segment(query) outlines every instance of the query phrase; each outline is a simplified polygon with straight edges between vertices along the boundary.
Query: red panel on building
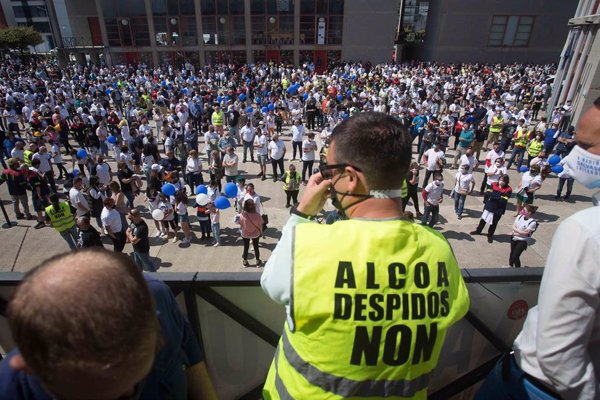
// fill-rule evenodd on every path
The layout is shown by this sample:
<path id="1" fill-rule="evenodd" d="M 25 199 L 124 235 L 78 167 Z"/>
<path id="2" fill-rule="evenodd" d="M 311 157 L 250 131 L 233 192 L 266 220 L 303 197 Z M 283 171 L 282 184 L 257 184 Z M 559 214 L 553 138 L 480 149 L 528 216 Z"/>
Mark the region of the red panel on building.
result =
<path id="1" fill-rule="evenodd" d="M 88 17 L 88 22 L 93 46 L 101 46 L 103 45 L 101 32 L 100 27 L 100 25 L 98 17 Z"/>

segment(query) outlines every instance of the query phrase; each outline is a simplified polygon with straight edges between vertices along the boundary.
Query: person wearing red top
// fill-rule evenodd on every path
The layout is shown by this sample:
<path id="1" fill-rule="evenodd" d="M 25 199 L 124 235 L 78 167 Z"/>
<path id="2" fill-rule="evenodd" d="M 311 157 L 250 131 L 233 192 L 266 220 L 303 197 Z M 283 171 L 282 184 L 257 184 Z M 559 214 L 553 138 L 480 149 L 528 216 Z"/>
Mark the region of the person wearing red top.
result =
<path id="1" fill-rule="evenodd" d="M 251 199 L 246 199 L 243 204 L 243 212 L 240 214 L 239 223 L 241 227 L 241 234 L 244 246 L 243 255 L 243 266 L 247 268 L 249 264 L 247 260 L 250 242 L 251 239 L 254 249 L 256 260 L 256 266 L 260 268 L 263 264 L 260 259 L 259 244 L 259 239 L 262 234 L 262 230 L 263 222 L 262 217 L 256 210 L 255 202 Z"/>

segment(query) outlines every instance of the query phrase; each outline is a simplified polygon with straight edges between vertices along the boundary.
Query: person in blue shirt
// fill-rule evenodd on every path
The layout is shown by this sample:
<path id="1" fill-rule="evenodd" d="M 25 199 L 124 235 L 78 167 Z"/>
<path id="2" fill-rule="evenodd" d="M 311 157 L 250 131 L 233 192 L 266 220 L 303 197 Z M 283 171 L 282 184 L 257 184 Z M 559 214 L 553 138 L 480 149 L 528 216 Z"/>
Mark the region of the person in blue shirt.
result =
<path id="1" fill-rule="evenodd" d="M 203 351 L 183 315 L 178 308 L 173 294 L 163 282 L 141 273 L 128 256 L 99 249 L 87 249 L 55 256 L 28 273 L 17 290 L 8 307 L 8 319 L 12 333 L 18 348 L 10 352 L 0 364 L 0 400 L 92 399 L 96 400 L 139 399 L 159 400 L 216 399 L 216 394 L 207 373 Z"/>
<path id="2" fill-rule="evenodd" d="M 464 128 L 460 134 L 458 141 L 458 145 L 456 149 L 456 153 L 453 162 L 453 168 L 457 168 L 457 164 L 464 153 L 468 150 L 475 139 L 475 134 L 471 123 L 465 123 Z"/>
<path id="3" fill-rule="evenodd" d="M 544 134 L 544 152 L 547 154 L 551 154 L 555 146 L 557 137 L 556 133 L 558 132 L 558 125 L 557 123 L 553 123 L 550 128 L 546 129 L 545 133 Z"/>
<path id="4" fill-rule="evenodd" d="M 411 132 L 413 140 L 418 136 L 418 143 L 417 148 L 420 148 L 425 128 L 425 124 L 427 123 L 427 119 L 424 111 L 422 111 L 413 118 L 411 125 Z"/>

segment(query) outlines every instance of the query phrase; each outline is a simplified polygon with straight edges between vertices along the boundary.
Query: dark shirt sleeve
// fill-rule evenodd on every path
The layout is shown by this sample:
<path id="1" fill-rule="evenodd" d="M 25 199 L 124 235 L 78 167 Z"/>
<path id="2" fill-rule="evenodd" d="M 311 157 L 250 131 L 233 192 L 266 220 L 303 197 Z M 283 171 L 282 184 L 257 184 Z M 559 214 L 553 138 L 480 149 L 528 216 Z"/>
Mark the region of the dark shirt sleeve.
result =
<path id="1" fill-rule="evenodd" d="M 140 238 L 143 239 L 148 237 L 148 226 L 145 224 L 139 224 L 137 227 L 136 238 Z"/>

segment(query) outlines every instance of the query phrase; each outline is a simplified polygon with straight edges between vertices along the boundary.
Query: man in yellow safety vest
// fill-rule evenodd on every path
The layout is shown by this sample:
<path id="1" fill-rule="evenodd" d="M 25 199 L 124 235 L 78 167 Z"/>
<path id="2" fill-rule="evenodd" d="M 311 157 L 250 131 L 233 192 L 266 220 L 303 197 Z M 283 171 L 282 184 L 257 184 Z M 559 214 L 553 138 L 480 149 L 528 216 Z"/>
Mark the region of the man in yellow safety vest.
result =
<path id="1" fill-rule="evenodd" d="M 46 219 L 49 221 L 50 225 L 56 229 L 67 243 L 72 251 L 77 248 L 77 243 L 78 237 L 75 218 L 71 211 L 70 205 L 66 202 L 60 202 L 58 196 L 55 192 L 49 195 L 50 205 L 45 208 Z"/>
<path id="2" fill-rule="evenodd" d="M 215 106 L 214 110 L 211 116 L 211 122 L 218 134 L 222 137 L 224 131 L 223 127 L 224 123 L 224 114 L 219 105 Z"/>
<path id="3" fill-rule="evenodd" d="M 447 329 L 464 316 L 469 307 L 468 293 L 450 245 L 440 233 L 428 227 L 408 221 L 402 211 L 402 187 L 411 159 L 411 136 L 398 120 L 380 113 L 365 112 L 347 119 L 333 130 L 326 164 L 310 178 L 299 206 L 294 208 L 261 278 L 262 289 L 274 300 L 286 306 L 287 316 L 282 336 L 264 387 L 264 399 L 340 399 L 352 397 L 426 399 L 428 380 L 437 364 Z M 343 219 L 328 226 L 314 223 L 328 196 Z"/>

